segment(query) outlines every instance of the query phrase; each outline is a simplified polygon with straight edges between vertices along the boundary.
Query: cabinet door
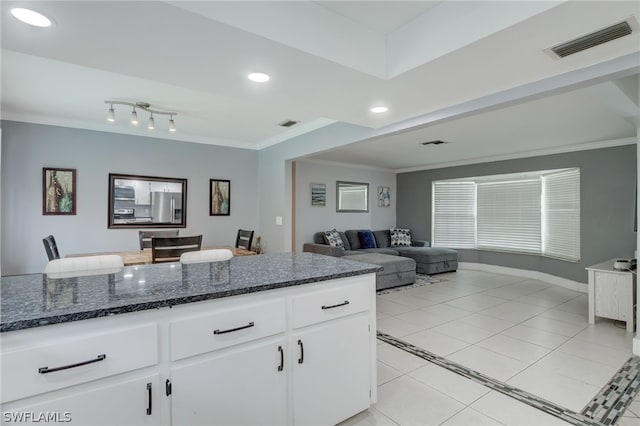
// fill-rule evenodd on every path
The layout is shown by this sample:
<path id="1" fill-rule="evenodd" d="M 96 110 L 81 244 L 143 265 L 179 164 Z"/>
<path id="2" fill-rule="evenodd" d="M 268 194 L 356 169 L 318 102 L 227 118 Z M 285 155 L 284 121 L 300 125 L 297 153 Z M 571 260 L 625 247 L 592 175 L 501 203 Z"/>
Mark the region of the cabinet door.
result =
<path id="1" fill-rule="evenodd" d="M 369 322 L 367 313 L 328 323 L 294 334 L 293 381 L 293 424 L 298 425 L 329 425 L 336 424 L 355 414 L 368 408 L 370 404 L 370 355 Z"/>
<path id="2" fill-rule="evenodd" d="M 285 372 L 287 368 L 284 350 L 284 339 L 274 342 L 250 345 L 199 361 L 171 369 L 172 393 L 172 425 L 286 425 L 286 377 Z M 283 364 L 283 370 L 278 369 Z"/>
<path id="3" fill-rule="evenodd" d="M 115 384 L 97 386 L 90 389 L 71 393 L 65 392 L 65 396 L 55 397 L 64 391 L 51 392 L 52 398 L 35 404 L 29 404 L 26 399 L 15 404 L 3 404 L 2 409 L 2 425 L 15 423 L 41 425 L 47 423 L 65 424 L 86 426 L 91 425 L 156 425 L 165 424 L 160 407 L 159 379 L 158 374 L 146 377 L 125 381 Z"/>
<path id="4" fill-rule="evenodd" d="M 632 284 L 631 275 L 625 275 L 614 273 L 607 273 L 596 271 L 595 282 L 595 312 L 596 316 L 628 321 L 626 317 L 627 307 L 631 307 L 634 303 L 632 289 Z"/>

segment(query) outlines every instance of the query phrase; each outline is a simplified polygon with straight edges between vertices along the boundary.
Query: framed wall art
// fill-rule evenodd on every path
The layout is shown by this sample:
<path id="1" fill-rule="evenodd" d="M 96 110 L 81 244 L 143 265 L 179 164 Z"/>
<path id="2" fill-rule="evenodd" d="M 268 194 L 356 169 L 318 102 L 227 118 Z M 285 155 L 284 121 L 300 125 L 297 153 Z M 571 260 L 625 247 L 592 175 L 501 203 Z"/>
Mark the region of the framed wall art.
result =
<path id="1" fill-rule="evenodd" d="M 326 206 L 326 185 L 321 183 L 311 183 L 311 206 Z"/>
<path id="2" fill-rule="evenodd" d="M 210 216 L 230 216 L 230 180 L 210 179 Z"/>
<path id="3" fill-rule="evenodd" d="M 69 169 L 44 167 L 42 172 L 43 180 L 42 193 L 43 191 L 43 215 L 76 215 L 76 169 Z"/>
<path id="4" fill-rule="evenodd" d="M 387 186 L 378 186 L 378 192 L 377 190 L 378 200 L 378 206 L 381 207 L 389 207 L 390 205 L 390 188 Z"/>

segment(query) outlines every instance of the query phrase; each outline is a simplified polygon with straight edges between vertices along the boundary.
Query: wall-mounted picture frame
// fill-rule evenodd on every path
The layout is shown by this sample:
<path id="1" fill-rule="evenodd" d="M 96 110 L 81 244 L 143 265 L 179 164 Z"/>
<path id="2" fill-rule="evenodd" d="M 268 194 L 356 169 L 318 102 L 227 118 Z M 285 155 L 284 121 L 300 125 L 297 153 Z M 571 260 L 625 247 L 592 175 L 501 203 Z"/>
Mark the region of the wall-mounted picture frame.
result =
<path id="1" fill-rule="evenodd" d="M 43 182 L 42 189 L 42 194 L 43 202 L 42 209 L 43 215 L 76 215 L 76 169 L 44 167 L 42 171 Z"/>
<path id="2" fill-rule="evenodd" d="M 326 184 L 320 183 L 311 183 L 311 206 L 326 206 Z"/>
<path id="3" fill-rule="evenodd" d="M 377 190 L 378 200 L 378 207 L 388 207 L 391 205 L 390 196 L 390 187 L 386 186 L 378 186 L 378 192 Z"/>
<path id="4" fill-rule="evenodd" d="M 230 216 L 230 180 L 214 179 L 210 179 L 210 216 Z"/>

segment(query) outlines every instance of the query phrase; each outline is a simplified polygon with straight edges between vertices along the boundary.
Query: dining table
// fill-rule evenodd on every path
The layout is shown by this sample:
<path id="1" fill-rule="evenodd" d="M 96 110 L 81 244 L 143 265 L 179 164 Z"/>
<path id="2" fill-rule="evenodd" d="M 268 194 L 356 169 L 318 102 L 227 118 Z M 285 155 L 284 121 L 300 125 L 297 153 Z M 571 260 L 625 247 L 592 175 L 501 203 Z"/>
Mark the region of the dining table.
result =
<path id="1" fill-rule="evenodd" d="M 143 250 L 135 250 L 121 251 L 105 252 L 83 253 L 78 253 L 66 255 L 65 257 L 79 257 L 86 256 L 109 255 L 119 255 L 123 260 L 124 266 L 132 266 L 152 264 L 152 249 L 145 249 Z M 215 247 L 203 247 L 202 250 L 217 249 L 226 249 L 230 250 L 234 256 L 245 256 L 256 255 L 257 253 L 253 251 L 245 249 L 228 246 L 217 246 Z"/>

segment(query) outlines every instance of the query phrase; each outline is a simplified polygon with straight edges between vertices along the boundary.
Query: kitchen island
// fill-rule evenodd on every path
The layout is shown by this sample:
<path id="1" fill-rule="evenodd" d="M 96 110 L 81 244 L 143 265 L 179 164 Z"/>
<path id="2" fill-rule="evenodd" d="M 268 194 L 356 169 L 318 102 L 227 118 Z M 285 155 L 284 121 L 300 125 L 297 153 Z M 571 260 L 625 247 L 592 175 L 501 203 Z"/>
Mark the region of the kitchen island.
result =
<path id="1" fill-rule="evenodd" d="M 79 424 L 335 424 L 363 410 L 376 401 L 375 276 L 378 266 L 307 253 L 279 253 L 233 258 L 229 261 L 188 265 L 178 263 L 128 267 L 112 274 L 63 278 L 35 274 L 2 278 L 0 328 L 2 372 L 2 422 L 15 422 L 19 416 L 38 424 L 43 416 Z"/>

